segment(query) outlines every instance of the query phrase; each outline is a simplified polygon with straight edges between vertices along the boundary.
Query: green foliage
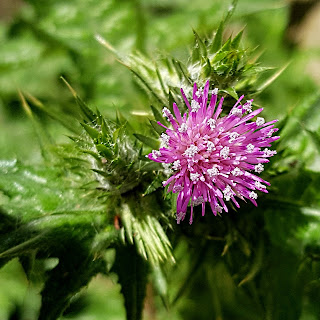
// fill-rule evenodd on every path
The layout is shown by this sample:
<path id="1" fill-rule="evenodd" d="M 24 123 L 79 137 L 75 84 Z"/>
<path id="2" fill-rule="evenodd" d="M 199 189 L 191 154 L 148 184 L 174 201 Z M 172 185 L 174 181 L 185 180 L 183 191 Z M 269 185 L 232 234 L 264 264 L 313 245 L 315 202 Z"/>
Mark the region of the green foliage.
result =
<path id="1" fill-rule="evenodd" d="M 218 218 L 208 215 L 201 219 L 197 219 L 192 227 L 184 225 L 176 229 L 172 239 L 178 266 L 184 266 L 183 270 L 167 269 L 168 287 L 167 292 L 174 292 L 170 299 L 173 306 L 177 306 L 184 319 L 202 318 L 221 317 L 243 319 L 263 319 L 267 316 L 273 319 L 292 319 L 302 315 L 302 319 L 307 319 L 309 315 L 318 316 L 319 311 L 310 292 L 319 297 L 318 275 L 318 267 L 320 211 L 320 200 L 318 192 L 319 180 L 319 172 L 310 170 L 310 166 L 319 155 L 315 143 L 312 149 L 312 159 L 304 153 L 306 149 L 290 149 L 300 144 L 302 131 L 294 130 L 292 121 L 299 122 L 316 133 L 320 126 L 306 116 L 307 111 L 312 114 L 317 102 L 318 94 L 305 103 L 296 107 L 294 111 L 295 117 L 289 116 L 279 125 L 282 129 L 280 133 L 281 138 L 277 145 L 278 154 L 266 170 L 272 184 L 268 194 L 260 199 L 258 208 L 242 204 L 240 209 Z M 178 290 L 170 286 L 174 282 L 172 274 L 181 276 L 174 280 L 182 283 Z M 195 217 L 202 215 L 196 207 Z M 212 303 L 212 307 L 206 307 L 209 298 Z M 186 302 L 192 300 L 194 305 Z M 292 137 L 295 143 L 290 143 Z"/>
<path id="2" fill-rule="evenodd" d="M 34 259 L 45 259 L 53 257 L 59 259 L 58 265 L 48 272 L 48 276 L 45 280 L 45 287 L 42 292 L 42 308 L 40 312 L 40 318 L 49 319 L 56 319 L 68 305 L 71 297 L 79 290 L 98 272 L 105 271 L 104 261 L 100 258 L 93 259 L 93 255 L 99 253 L 93 252 L 91 247 L 97 231 L 101 228 L 105 219 L 101 219 L 105 211 L 105 205 L 96 201 L 92 202 L 83 197 L 83 189 L 75 185 L 76 181 L 66 174 L 59 168 L 44 166 L 38 168 L 28 167 L 14 161 L 1 161 L 1 190 L 5 196 L 2 215 L 2 222 L 8 221 L 2 225 L 0 254 L 1 260 L 6 262 L 16 257 L 23 259 L 27 258 Z"/>
<path id="3" fill-rule="evenodd" d="M 270 68 L 260 67 L 258 62 L 253 59 L 253 51 L 248 49 L 241 49 L 241 39 L 243 35 L 243 30 L 232 38 L 231 37 L 224 42 L 222 37 L 225 25 L 233 12 L 235 3 L 231 8 L 227 16 L 220 24 L 212 39 L 205 37 L 200 37 L 196 31 L 193 31 L 194 35 L 194 45 L 188 61 L 184 63 L 176 58 L 164 57 L 155 61 L 142 53 L 137 52 L 125 58 L 121 58 L 122 62 L 134 75 L 138 83 L 147 93 L 154 102 L 161 108 L 164 104 L 172 108 L 171 98 L 177 102 L 181 100 L 180 88 L 184 88 L 187 95 L 190 95 L 190 90 L 195 82 L 201 87 L 208 79 L 212 88 L 217 87 L 228 96 L 237 100 L 243 93 L 248 98 L 256 95 L 266 88 L 284 71 L 287 66 L 284 67 L 265 79 L 260 79 L 262 74 Z M 169 105 L 167 101 L 169 96 Z"/>
<path id="4" fill-rule="evenodd" d="M 49 153 L 48 162 L 40 166 L 26 166 L 16 161 L 1 161 L 0 189 L 3 195 L 2 207 L 0 260 L 3 264 L 16 257 L 24 260 L 58 258 L 59 262 L 44 278 L 45 285 L 41 292 L 42 300 L 39 319 L 57 319 L 70 303 L 70 299 L 98 273 L 106 273 L 109 262 L 105 259 L 105 250 L 111 248 L 117 248 L 116 263 L 114 270 L 118 271 L 119 279 L 125 299 L 128 319 L 139 319 L 142 311 L 144 286 L 140 282 L 146 283 L 147 273 L 139 267 L 148 263 L 156 265 L 169 259 L 174 261 L 171 250 L 171 245 L 158 219 L 167 219 L 162 205 L 157 204 L 158 218 L 154 215 L 155 204 L 162 201 L 160 192 L 141 195 L 151 182 L 154 174 L 146 165 L 145 161 L 140 160 L 142 151 L 136 140 L 128 135 L 126 122 L 120 114 L 116 122 L 105 119 L 98 111 L 94 113 L 75 93 L 69 85 L 75 96 L 83 122 L 81 123 L 84 130 L 80 137 L 72 137 L 72 144 L 56 146 L 46 143 L 43 150 Z M 127 240 L 131 247 L 130 251 L 136 265 L 131 272 L 141 269 L 140 280 L 135 284 L 130 277 L 126 277 L 118 262 L 126 258 Z M 41 125 L 33 115 L 29 106 L 22 95 L 23 105 L 37 128 L 41 129 Z M 136 295 L 136 290 L 142 290 L 132 306 L 132 295 Z M 114 224 L 113 219 L 120 219 L 120 225 Z"/>
<path id="5" fill-rule="evenodd" d="M 0 123 L 3 133 L 0 137 L 2 156 L 0 160 L 0 268 L 0 319 L 45 319 L 93 317 L 97 318 L 123 319 L 124 311 L 114 300 L 120 301 L 118 289 L 123 296 L 127 319 L 142 319 L 145 296 L 148 303 L 145 317 L 153 320 L 155 307 L 158 319 L 316 319 L 320 316 L 319 303 L 320 202 L 319 193 L 319 95 L 315 85 L 305 74 L 306 53 L 284 47 L 283 35 L 287 24 L 288 6 L 268 1 L 243 1 L 230 5 L 223 1 L 122 1 L 40 1 L 28 0 L 13 21 L 0 25 L 0 40 L 3 45 L 0 55 L 1 78 Z M 258 207 L 243 203 L 240 208 L 218 218 L 207 212 L 204 218 L 196 207 L 193 227 L 183 223 L 177 227 L 174 221 L 175 196 L 165 195 L 161 184 L 165 177 L 159 164 L 148 161 L 144 155 L 159 145 L 158 137 L 164 130 L 156 122 L 166 123 L 158 110 L 165 105 L 171 108 L 174 101 L 180 103 L 180 87 L 189 95 L 194 81 L 203 86 L 207 79 L 225 96 L 227 109 L 242 94 L 264 106 L 266 117 L 279 116 L 280 139 L 275 146 L 278 153 L 266 167 L 265 178 L 272 183 L 268 194 L 261 196 Z M 76 91 L 64 80 L 75 99 L 75 103 L 60 80 L 61 75 L 73 83 Z M 18 103 L 17 87 L 21 87 L 20 99 L 29 122 L 25 122 Z M 145 291 L 148 280 L 152 282 L 153 294 Z M 115 273 L 119 286 L 109 283 L 105 276 L 114 280 Z M 125 65 L 133 73 L 134 83 L 129 77 Z M 87 291 L 81 290 L 97 275 Z M 88 107 L 87 103 L 99 106 L 100 111 Z M 263 65 L 278 66 L 273 72 Z M 136 83 L 148 94 L 149 102 Z M 71 136 L 63 138 L 66 128 Z M 144 111 L 153 103 L 149 114 Z M 130 115 L 132 109 L 142 111 Z M 101 44 L 113 53 L 106 53 Z"/>
<path id="6" fill-rule="evenodd" d="M 123 117 L 122 121 L 113 122 L 103 118 L 99 112 L 97 118 L 90 123 L 82 124 L 91 139 L 91 142 L 83 143 L 79 143 L 82 152 L 90 154 L 93 158 L 94 163 L 94 167 L 93 171 L 97 174 L 97 178 L 99 182 L 99 187 L 105 191 L 103 197 L 112 199 L 112 203 L 109 208 L 109 212 L 113 212 L 120 215 L 120 220 L 124 227 L 120 229 L 120 234 L 125 233 L 128 240 L 131 245 L 135 243 L 140 254 L 153 264 L 157 264 L 161 261 L 169 259 L 173 260 L 170 243 L 157 218 L 162 216 L 165 220 L 166 212 L 162 204 L 161 192 L 150 194 L 150 184 L 153 184 L 154 173 L 150 169 L 146 162 L 141 160 L 142 148 L 138 146 L 137 141 L 131 138 L 127 132 L 126 122 Z M 136 137 L 144 141 L 155 143 L 151 138 L 145 139 L 144 136 L 137 134 Z M 149 191 L 142 194 L 145 189 Z M 158 213 L 154 214 L 157 208 Z"/>
<path id="7" fill-rule="evenodd" d="M 280 142 L 279 148 L 284 150 L 284 154 L 286 157 L 287 161 L 294 162 L 300 162 L 305 163 L 306 166 L 313 171 L 319 171 L 319 167 L 318 163 L 319 159 L 319 134 L 320 130 L 319 121 L 319 112 L 318 112 L 320 100 L 320 93 L 316 92 L 298 106 L 289 111 L 288 115 L 284 121 L 282 133 L 283 137 Z"/>
<path id="8" fill-rule="evenodd" d="M 71 299 L 83 286 L 87 285 L 93 276 L 100 272 L 104 273 L 106 269 L 105 261 L 100 258 L 94 260 L 94 256 L 87 255 L 85 250 L 77 243 L 72 243 L 69 238 L 69 247 L 65 247 L 65 255 L 59 258 L 59 263 L 57 267 L 53 269 L 46 281 L 45 286 L 41 292 L 42 298 L 42 302 L 39 319 L 57 319 L 69 304 Z M 70 257 L 69 252 L 75 250 L 75 254 Z M 64 285 L 60 286 L 62 282 Z"/>

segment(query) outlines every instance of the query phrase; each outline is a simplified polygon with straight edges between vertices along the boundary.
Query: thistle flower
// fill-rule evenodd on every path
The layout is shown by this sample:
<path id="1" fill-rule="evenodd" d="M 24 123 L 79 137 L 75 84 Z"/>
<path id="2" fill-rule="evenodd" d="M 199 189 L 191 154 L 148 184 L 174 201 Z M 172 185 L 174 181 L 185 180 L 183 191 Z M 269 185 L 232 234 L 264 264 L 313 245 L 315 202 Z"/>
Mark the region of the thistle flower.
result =
<path id="1" fill-rule="evenodd" d="M 205 204 L 208 202 L 214 215 L 223 211 L 228 212 L 226 202 L 231 201 L 239 208 L 236 197 L 244 200 L 249 199 L 255 206 L 258 195 L 256 191 L 267 193 L 267 187 L 271 184 L 258 176 L 264 169 L 264 163 L 269 162 L 268 158 L 277 153 L 269 149 L 273 141 L 278 140 L 278 136 L 271 137 L 278 129 L 273 125 L 277 120 L 265 123 L 263 117 L 257 117 L 255 121 L 250 121 L 261 112 L 262 108 L 252 111 L 252 100 L 248 100 L 241 106 L 241 102 L 244 96 L 240 97 L 227 116 L 219 117 L 222 110 L 223 96 L 220 100 L 216 109 L 218 89 L 216 87 L 209 95 L 209 80 L 203 89 L 198 89 L 194 83 L 192 102 L 188 101 L 182 88 L 182 97 L 189 111 L 182 116 L 176 104 L 172 104 L 175 118 L 167 108 L 163 108 L 163 114 L 171 124 L 173 128 L 169 128 L 158 122 L 158 124 L 165 128 L 166 132 L 161 135 L 161 146 L 159 150 L 154 150 L 147 156 L 151 160 L 162 163 L 171 176 L 163 182 L 163 186 L 168 186 L 168 192 L 178 193 L 177 202 L 177 224 L 185 218 L 189 202 L 191 206 L 190 225 L 193 220 L 193 207 L 202 204 L 202 217 L 205 213 Z"/>

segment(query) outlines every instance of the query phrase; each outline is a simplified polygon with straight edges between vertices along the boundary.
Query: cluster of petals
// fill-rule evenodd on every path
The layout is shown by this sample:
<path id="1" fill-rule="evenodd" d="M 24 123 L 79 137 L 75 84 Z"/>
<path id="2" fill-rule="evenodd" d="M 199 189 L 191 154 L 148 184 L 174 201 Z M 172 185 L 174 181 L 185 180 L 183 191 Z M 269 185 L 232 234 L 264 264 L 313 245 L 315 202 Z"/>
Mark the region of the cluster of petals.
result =
<path id="1" fill-rule="evenodd" d="M 148 155 L 149 159 L 163 164 L 166 173 L 171 176 L 162 184 L 168 187 L 168 192 L 178 193 L 177 200 L 177 222 L 184 220 L 189 205 L 191 206 L 190 225 L 193 220 L 193 206 L 202 205 L 202 215 L 204 215 L 207 202 L 215 216 L 223 211 L 228 212 L 227 202 L 231 200 L 236 207 L 240 207 L 236 199 L 249 200 L 256 206 L 257 191 L 267 193 L 267 187 L 271 184 L 258 176 L 264 169 L 264 164 L 269 162 L 269 158 L 277 152 L 269 149 L 273 141 L 278 140 L 279 136 L 272 136 L 278 129 L 274 127 L 275 120 L 266 123 L 263 117 L 255 117 L 263 110 L 262 108 L 252 111 L 252 99 L 242 104 L 243 95 L 235 104 L 228 115 L 220 117 L 222 111 L 223 97 L 217 102 L 218 89 L 214 89 L 209 94 L 209 80 L 202 89 L 194 85 L 192 102 L 189 102 L 182 88 L 181 91 L 183 99 L 189 110 L 182 116 L 176 104 L 172 104 L 174 116 L 167 107 L 163 109 L 163 114 L 171 124 L 170 128 L 158 122 L 166 130 L 160 137 L 161 145 L 159 150 L 154 150 Z"/>

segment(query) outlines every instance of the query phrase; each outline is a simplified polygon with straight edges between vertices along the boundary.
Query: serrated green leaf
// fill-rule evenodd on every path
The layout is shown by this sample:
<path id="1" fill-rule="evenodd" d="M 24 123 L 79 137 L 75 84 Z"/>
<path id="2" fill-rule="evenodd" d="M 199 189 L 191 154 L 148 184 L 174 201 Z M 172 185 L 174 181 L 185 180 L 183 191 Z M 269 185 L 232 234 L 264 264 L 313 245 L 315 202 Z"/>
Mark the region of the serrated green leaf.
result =
<path id="1" fill-rule="evenodd" d="M 4 235 L 6 239 L 2 239 L 2 243 L 0 249 L 0 259 L 11 259 L 18 256 L 30 253 L 30 252 L 41 248 L 41 245 L 45 244 L 44 240 L 48 234 L 48 231 L 40 232 L 40 234 L 36 234 L 27 228 L 23 228 L 18 230 L 13 234 L 9 233 Z"/>
<path id="2" fill-rule="evenodd" d="M 273 187 L 279 190 L 285 190 L 285 193 L 281 193 L 267 196 L 267 201 L 263 203 L 266 223 L 266 228 L 270 234 L 271 240 L 274 244 L 288 249 L 294 252 L 299 252 L 303 243 L 296 237 L 302 229 L 307 228 L 311 224 L 316 221 L 314 216 L 304 214 L 304 212 L 308 212 L 308 208 L 319 209 L 320 198 L 317 190 L 317 186 L 320 181 L 320 175 L 316 172 L 309 172 L 302 170 L 295 169 L 274 179 L 273 180 Z"/>
<path id="3" fill-rule="evenodd" d="M 99 215 L 99 209 L 95 212 L 85 209 L 79 194 L 83 196 L 83 192 L 78 193 L 56 168 L 44 166 L 40 169 L 30 168 L 13 161 L 9 161 L 0 163 L 0 171 L 7 174 L 0 174 L 0 190 L 9 195 L 10 203 L 3 204 L 15 221 L 15 227 L 11 227 L 11 218 L 7 219 L 3 218 L 1 222 L 6 223 L 7 227 L 0 225 L 3 232 L 0 237 L 0 256 L 6 260 L 16 257 L 25 257 L 32 253 L 44 257 L 59 257 L 59 263 L 57 267 L 48 273 L 48 279 L 42 292 L 43 299 L 39 319 L 55 319 L 60 316 L 72 297 L 81 287 L 86 285 L 93 275 L 104 270 L 105 262 L 91 256 L 90 240 L 94 237 L 97 231 L 94 216 Z"/>
<path id="4" fill-rule="evenodd" d="M 63 173 L 63 169 L 45 165 L 36 167 L 25 166 L 18 162 L 12 161 L 0 161 L 0 190 L 9 197 L 8 202 L 1 204 L 5 211 L 17 219 L 21 218 L 24 221 L 28 222 L 34 219 L 56 211 L 72 211 L 78 205 L 79 209 L 83 210 L 85 201 L 78 195 L 84 192 L 71 185 L 75 182 L 71 180 Z M 87 177 L 92 176 L 89 167 L 86 168 L 86 164 L 82 162 L 82 172 L 87 171 Z M 82 178 L 83 180 L 86 175 L 83 175 Z"/>
<path id="5" fill-rule="evenodd" d="M 116 250 L 116 259 L 111 271 L 116 273 L 118 275 L 119 283 L 121 286 L 121 293 L 123 293 L 126 312 L 126 320 L 141 320 L 146 290 L 148 271 L 148 265 L 137 253 L 134 246 L 127 246 L 125 247 L 118 247 Z"/>
<path id="6" fill-rule="evenodd" d="M 39 316 L 39 320 L 55 320 L 61 316 L 63 312 L 69 304 L 72 297 L 83 287 L 87 285 L 93 276 L 100 272 L 104 273 L 106 270 L 106 265 L 104 259 L 95 259 L 85 251 L 79 251 L 84 248 L 72 246 L 66 246 L 64 254 L 60 257 L 58 266 L 49 272 L 48 273 L 48 278 L 42 291 L 41 290 L 42 302 Z"/>

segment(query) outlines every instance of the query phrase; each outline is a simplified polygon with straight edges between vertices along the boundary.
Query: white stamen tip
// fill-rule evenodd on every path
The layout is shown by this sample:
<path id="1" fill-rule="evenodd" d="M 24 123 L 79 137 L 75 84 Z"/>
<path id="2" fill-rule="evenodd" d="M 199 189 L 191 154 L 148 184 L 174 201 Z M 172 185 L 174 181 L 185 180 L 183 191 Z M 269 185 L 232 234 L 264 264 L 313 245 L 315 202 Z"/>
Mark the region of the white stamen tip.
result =
<path id="1" fill-rule="evenodd" d="M 240 134 L 236 132 L 233 132 L 229 134 L 229 143 L 231 143 L 237 138 L 241 135 Z"/>
<path id="2" fill-rule="evenodd" d="M 262 117 L 257 117 L 256 124 L 257 126 L 261 126 L 265 123 L 265 119 Z"/>
<path id="3" fill-rule="evenodd" d="M 248 112 L 252 112 L 252 101 L 248 100 L 247 100 L 245 104 L 243 105 L 243 109 Z"/>
<path id="4" fill-rule="evenodd" d="M 200 181 L 199 180 L 200 174 L 198 173 L 190 173 L 190 180 L 194 182 Z"/>
<path id="5" fill-rule="evenodd" d="M 181 167 L 180 160 L 177 160 L 173 162 L 173 164 L 172 169 L 177 170 L 179 170 Z"/>
<path id="6" fill-rule="evenodd" d="M 162 113 L 163 117 L 167 117 L 168 118 L 173 115 L 171 114 L 170 110 L 166 107 L 165 106 L 162 110 Z"/>
<path id="7" fill-rule="evenodd" d="M 181 133 L 183 133 L 187 131 L 188 127 L 186 123 L 182 123 L 179 129 L 177 130 Z"/>
<path id="8" fill-rule="evenodd" d="M 230 148 L 228 147 L 223 147 L 220 152 L 220 156 L 225 159 L 228 157 L 230 150 Z"/>
<path id="9" fill-rule="evenodd" d="M 219 171 L 217 167 L 215 166 L 214 165 L 211 169 L 207 169 L 207 173 L 209 176 L 210 177 L 217 176 L 219 173 Z"/>
<path id="10" fill-rule="evenodd" d="M 209 120 L 208 118 L 207 125 L 209 125 L 211 129 L 212 130 L 215 128 L 216 124 L 216 120 L 215 120 L 211 118 Z"/>
<path id="11" fill-rule="evenodd" d="M 158 150 L 152 150 L 152 158 L 155 159 L 156 159 L 161 156 L 161 152 Z"/>
<path id="12" fill-rule="evenodd" d="M 254 172 L 260 173 L 264 171 L 264 166 L 260 163 L 256 165 L 254 170 L 256 171 Z"/>
<path id="13" fill-rule="evenodd" d="M 247 150 L 247 152 L 252 153 L 255 147 L 253 144 L 248 144 L 246 148 Z"/>
<path id="14" fill-rule="evenodd" d="M 200 105 L 197 101 L 193 100 L 191 102 L 191 110 L 192 108 L 191 112 L 196 112 L 200 109 Z"/>
<path id="15" fill-rule="evenodd" d="M 238 108 L 233 108 L 231 112 L 232 115 L 241 116 L 242 116 L 242 110 Z"/>
<path id="16" fill-rule="evenodd" d="M 262 184 L 258 181 L 256 181 L 255 184 L 256 189 L 261 189 L 259 190 L 266 189 L 266 186 Z"/>
<path id="17" fill-rule="evenodd" d="M 219 90 L 217 89 L 219 88 L 214 88 L 212 91 L 212 95 L 217 95 Z"/>
<path id="18" fill-rule="evenodd" d="M 162 163 L 162 165 L 164 169 L 164 173 L 167 175 L 169 175 L 173 173 L 172 169 L 171 168 L 171 163 Z"/>
<path id="19" fill-rule="evenodd" d="M 215 150 L 215 146 L 213 142 L 212 141 L 208 141 L 207 144 L 207 151 L 211 152 L 211 151 Z"/>
<path id="20" fill-rule="evenodd" d="M 193 201 L 193 205 L 196 206 L 201 204 L 205 201 L 204 200 L 203 196 L 200 196 L 194 200 Z"/>
<path id="21" fill-rule="evenodd" d="M 183 190 L 183 186 L 179 184 L 177 186 L 176 184 L 173 188 L 173 192 L 176 193 L 181 192 Z"/>
<path id="22" fill-rule="evenodd" d="M 266 137 L 270 138 L 274 132 L 274 129 L 270 129 L 266 135 Z"/>
<path id="23" fill-rule="evenodd" d="M 195 94 L 198 98 L 202 96 L 203 94 L 203 89 L 201 88 L 199 88 L 196 92 Z"/>
<path id="24" fill-rule="evenodd" d="M 185 217 L 186 213 L 184 212 L 178 212 L 176 218 L 177 216 L 177 224 L 181 224 L 180 223 Z"/>
<path id="25" fill-rule="evenodd" d="M 243 173 L 240 169 L 241 168 L 235 167 L 233 171 L 232 172 L 231 171 L 232 175 L 236 176 L 240 176 L 244 174 Z"/>
<path id="26" fill-rule="evenodd" d="M 168 144 L 170 139 L 169 135 L 168 135 L 164 133 L 162 133 L 160 137 L 160 141 L 164 144 Z"/>
<path id="27" fill-rule="evenodd" d="M 197 154 L 199 150 L 197 146 L 193 145 L 189 145 L 191 146 L 187 148 L 183 154 L 184 155 L 191 158 L 196 154 Z"/>
<path id="28" fill-rule="evenodd" d="M 249 193 L 249 198 L 256 200 L 258 196 L 256 192 L 252 191 Z"/>
<path id="29" fill-rule="evenodd" d="M 266 157 L 270 157 L 278 153 L 276 152 L 278 151 L 272 150 L 270 150 L 266 148 L 262 151 L 264 152 L 264 156 Z"/>
<path id="30" fill-rule="evenodd" d="M 230 186 L 231 185 L 227 185 L 225 189 L 223 191 L 224 197 L 226 201 L 229 201 L 233 195 L 234 193 Z"/>

